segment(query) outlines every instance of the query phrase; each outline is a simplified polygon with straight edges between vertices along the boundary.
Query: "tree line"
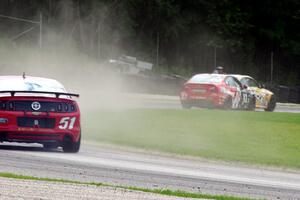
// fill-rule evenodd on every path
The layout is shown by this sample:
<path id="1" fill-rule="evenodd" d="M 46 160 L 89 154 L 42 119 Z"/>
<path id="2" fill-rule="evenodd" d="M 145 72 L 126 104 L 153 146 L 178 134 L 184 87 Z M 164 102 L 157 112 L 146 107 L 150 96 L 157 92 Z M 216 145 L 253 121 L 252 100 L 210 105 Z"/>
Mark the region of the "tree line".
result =
<path id="1" fill-rule="evenodd" d="M 0 15 L 19 17 L 39 21 L 42 14 L 43 34 L 51 30 L 75 41 L 75 46 L 86 54 L 102 62 L 108 59 L 117 57 L 123 54 L 133 56 L 145 61 L 152 62 L 156 71 L 189 75 L 194 73 L 211 72 L 216 65 L 222 65 L 228 73 L 249 74 L 262 81 L 281 84 L 294 85 L 300 85 L 300 19 L 300 4 L 298 0 L 247 0 L 241 1 L 233 0 L 86 0 L 1 0 L 0 5 Z M 14 35 L 27 29 L 29 25 L 25 23 L 18 23 L 8 19 L 0 17 L 0 37 L 6 37 Z M 37 31 L 17 39 L 17 43 L 36 41 Z"/>

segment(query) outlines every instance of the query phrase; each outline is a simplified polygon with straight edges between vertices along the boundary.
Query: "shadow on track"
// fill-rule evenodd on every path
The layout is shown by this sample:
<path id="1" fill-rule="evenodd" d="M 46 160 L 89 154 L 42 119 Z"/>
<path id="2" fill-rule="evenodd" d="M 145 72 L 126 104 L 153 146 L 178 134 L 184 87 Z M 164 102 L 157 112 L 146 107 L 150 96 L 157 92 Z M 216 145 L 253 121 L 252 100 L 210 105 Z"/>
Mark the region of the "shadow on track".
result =
<path id="1" fill-rule="evenodd" d="M 43 152 L 49 152 L 58 153 L 62 153 L 62 152 L 61 148 L 52 149 L 48 149 L 41 146 L 43 145 L 36 144 L 32 144 L 16 143 L 9 143 L 3 142 L 5 143 L 0 143 L 0 150 L 15 151 L 26 151 Z"/>

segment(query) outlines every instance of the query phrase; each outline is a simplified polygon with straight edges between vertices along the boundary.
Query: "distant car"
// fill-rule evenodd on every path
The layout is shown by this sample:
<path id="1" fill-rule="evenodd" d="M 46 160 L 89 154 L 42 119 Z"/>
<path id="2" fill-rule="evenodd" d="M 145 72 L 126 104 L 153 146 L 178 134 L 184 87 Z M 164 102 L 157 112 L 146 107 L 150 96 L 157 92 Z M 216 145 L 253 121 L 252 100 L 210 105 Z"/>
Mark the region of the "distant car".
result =
<path id="1" fill-rule="evenodd" d="M 61 146 L 64 152 L 78 152 L 80 148 L 81 137 L 80 118 L 80 113 L 78 105 L 72 98 L 74 96 L 79 98 L 78 94 L 67 93 L 62 84 L 55 80 L 37 77 L 13 76 L 0 76 L 0 142 L 12 142 L 35 143 L 40 143 L 46 148 L 57 148 Z"/>
<path id="2" fill-rule="evenodd" d="M 243 75 L 232 75 L 235 77 L 245 86 L 246 86 L 249 91 L 256 97 L 256 108 L 261 108 L 265 110 L 265 111 L 269 111 L 271 112 L 275 109 L 276 105 L 276 97 L 274 93 L 268 90 L 263 88 L 255 79 L 249 76 Z"/>
<path id="3" fill-rule="evenodd" d="M 255 97 L 248 91 L 243 88 L 241 83 L 234 77 L 230 75 L 218 74 L 196 74 L 185 83 L 180 93 L 180 97 L 181 103 L 183 108 L 200 107 L 216 108 L 229 109 L 238 109 L 255 110 Z"/>

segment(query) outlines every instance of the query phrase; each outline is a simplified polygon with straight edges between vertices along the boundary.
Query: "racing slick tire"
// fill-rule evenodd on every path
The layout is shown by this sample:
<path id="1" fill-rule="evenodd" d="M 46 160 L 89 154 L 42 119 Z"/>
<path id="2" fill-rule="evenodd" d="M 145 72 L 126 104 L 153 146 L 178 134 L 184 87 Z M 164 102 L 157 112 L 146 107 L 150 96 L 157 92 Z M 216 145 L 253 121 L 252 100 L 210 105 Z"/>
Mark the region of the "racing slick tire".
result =
<path id="1" fill-rule="evenodd" d="M 192 106 L 190 104 L 183 102 L 181 102 L 182 108 L 185 109 L 190 109 Z"/>
<path id="2" fill-rule="evenodd" d="M 267 106 L 267 108 L 265 108 L 265 111 L 271 112 L 274 111 L 274 110 L 276 106 L 276 99 L 274 95 L 273 94 Z"/>
<path id="3" fill-rule="evenodd" d="M 222 106 L 222 109 L 227 110 L 231 109 L 232 107 L 232 100 L 229 96 L 228 98 L 226 98 Z"/>
<path id="4" fill-rule="evenodd" d="M 77 142 L 73 142 L 71 137 L 69 136 L 65 136 L 62 147 L 64 152 L 71 153 L 76 153 L 78 152 L 80 148 L 81 138 L 81 133 L 79 139 Z"/>
<path id="5" fill-rule="evenodd" d="M 256 98 L 253 96 L 250 100 L 250 101 L 246 109 L 246 110 L 250 111 L 254 111 L 256 107 Z"/>

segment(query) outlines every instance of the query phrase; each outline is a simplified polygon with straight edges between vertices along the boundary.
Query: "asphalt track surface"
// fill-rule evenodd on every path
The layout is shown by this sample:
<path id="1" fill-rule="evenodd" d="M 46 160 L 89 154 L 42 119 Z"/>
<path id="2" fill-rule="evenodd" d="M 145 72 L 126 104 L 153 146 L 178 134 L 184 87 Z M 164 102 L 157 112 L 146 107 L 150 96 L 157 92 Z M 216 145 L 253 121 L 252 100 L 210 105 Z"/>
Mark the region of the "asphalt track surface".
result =
<path id="1" fill-rule="evenodd" d="M 72 180 L 88 182 L 99 182 L 119 185 L 143 187 L 144 188 L 166 188 L 176 190 L 181 190 L 200 193 L 222 195 L 231 195 L 245 197 L 271 199 L 300 199 L 300 176 L 299 171 L 284 171 L 259 167 L 236 166 L 232 164 L 220 163 L 192 158 L 182 158 L 170 155 L 162 155 L 158 153 L 140 152 L 112 147 L 104 146 L 95 146 L 90 144 L 84 143 L 81 150 L 78 154 L 71 154 L 63 153 L 60 149 L 51 151 L 45 151 L 40 145 L 31 145 L 9 144 L 5 143 L 0 145 L 0 171 L 32 176 Z"/>
<path id="2" fill-rule="evenodd" d="M 300 199 L 300 171 L 287 169 L 267 168 L 260 166 L 252 167 L 231 163 L 223 163 L 193 158 L 186 158 L 173 155 L 164 155 L 160 153 L 145 152 L 104 145 L 97 146 L 89 143 L 83 143 L 80 152 L 77 154 L 62 153 L 61 149 L 48 151 L 44 150 L 40 145 L 36 144 L 28 145 L 24 144 L 2 143 L 0 146 L 0 172 L 9 172 L 17 174 L 39 177 L 73 180 L 88 182 L 99 182 L 111 184 L 155 189 L 160 188 L 216 195 L 229 195 L 262 199 Z M 179 101 L 167 99 L 160 101 L 152 98 L 148 103 L 144 103 L 140 106 L 145 108 L 159 108 L 176 109 L 180 108 Z M 281 104 L 276 108 L 276 112 L 300 112 L 300 107 Z"/>
<path id="3" fill-rule="evenodd" d="M 138 107 L 143 108 L 152 108 L 157 109 L 155 108 L 162 109 L 181 109 L 182 107 L 180 102 L 179 97 L 173 96 L 169 96 L 151 95 L 147 96 L 147 95 L 140 96 L 142 95 L 140 95 L 135 98 L 139 98 L 141 103 L 140 103 Z M 298 104 L 277 103 L 274 112 L 283 112 L 296 113 L 300 113 L 300 105 Z M 256 109 L 256 111 L 263 111 L 263 109 Z"/>

